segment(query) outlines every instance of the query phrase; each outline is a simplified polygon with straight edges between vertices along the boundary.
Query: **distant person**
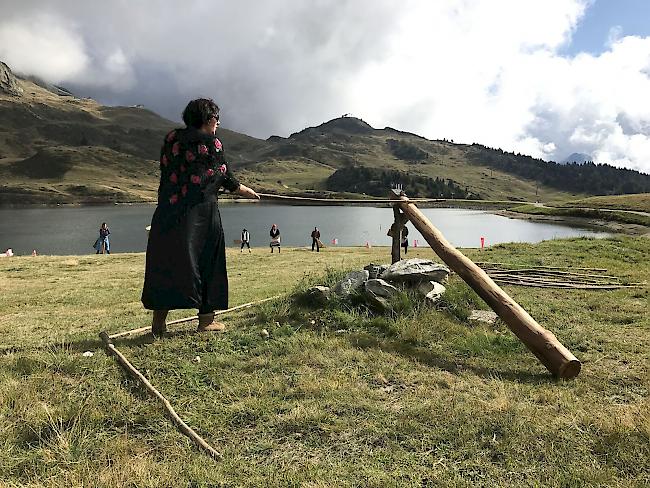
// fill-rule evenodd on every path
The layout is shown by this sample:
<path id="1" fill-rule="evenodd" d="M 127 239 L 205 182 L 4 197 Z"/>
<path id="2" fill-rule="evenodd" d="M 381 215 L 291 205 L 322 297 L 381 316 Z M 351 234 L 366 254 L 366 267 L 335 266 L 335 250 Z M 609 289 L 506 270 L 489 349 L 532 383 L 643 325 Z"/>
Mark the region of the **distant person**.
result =
<path id="1" fill-rule="evenodd" d="M 109 239 L 110 231 L 105 221 L 101 226 L 99 230 L 99 236 L 96 241 L 93 247 L 96 249 L 96 254 L 110 254 L 110 243 Z"/>
<path id="2" fill-rule="evenodd" d="M 277 246 L 279 254 L 281 252 L 281 248 L 280 231 L 276 224 L 273 224 L 270 230 L 270 239 L 271 237 L 270 243 L 271 253 L 273 253 L 275 246 L 276 248 Z"/>
<path id="3" fill-rule="evenodd" d="M 404 249 L 404 253 L 406 256 L 408 249 L 408 233 L 409 235 L 408 227 L 404 226 L 401 233 L 401 245 Z"/>
<path id="4" fill-rule="evenodd" d="M 166 135 L 162 146 L 160 162 L 160 183 L 158 193 L 158 204 L 152 219 L 146 254 L 146 264 L 142 300 L 144 307 L 153 311 L 152 332 L 156 337 L 166 332 L 166 317 L 170 309 L 198 308 L 198 331 L 224 331 L 225 325 L 214 320 L 215 310 L 228 308 L 228 284 L 224 235 L 217 200 L 217 191 L 222 188 L 245 197 L 259 199 L 259 194 L 240 183 L 231 172 L 230 163 L 226 160 L 221 142 L 215 135 L 219 122 L 219 107 L 210 99 L 197 99 L 189 102 L 181 115 L 186 127 L 173 130 Z"/>
<path id="5" fill-rule="evenodd" d="M 241 244 L 240 253 L 243 252 L 244 245 L 246 245 L 250 254 L 251 251 L 249 242 L 250 240 L 250 233 L 244 228 L 241 233 Z"/>
<path id="6" fill-rule="evenodd" d="M 0 253 L 0 257 L 10 257 L 14 256 L 14 254 L 12 248 L 8 248 L 4 253 Z"/>
<path id="7" fill-rule="evenodd" d="M 320 248 L 320 236 L 321 236 L 320 232 L 316 226 L 311 233 L 312 242 L 311 249 L 312 253 L 313 252 L 315 247 L 317 252 L 319 252 Z"/>

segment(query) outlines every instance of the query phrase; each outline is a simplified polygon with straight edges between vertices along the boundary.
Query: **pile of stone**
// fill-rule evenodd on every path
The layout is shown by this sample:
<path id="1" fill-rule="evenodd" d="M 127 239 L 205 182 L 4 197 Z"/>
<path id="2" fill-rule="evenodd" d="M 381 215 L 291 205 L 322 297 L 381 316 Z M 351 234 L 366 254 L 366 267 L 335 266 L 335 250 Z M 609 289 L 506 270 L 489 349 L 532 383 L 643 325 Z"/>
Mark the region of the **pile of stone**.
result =
<path id="1" fill-rule="evenodd" d="M 362 295 L 368 304 L 382 311 L 391 310 L 390 299 L 406 287 L 416 290 L 428 303 L 436 303 L 445 292 L 445 287 L 441 284 L 447 280 L 450 271 L 447 266 L 426 259 L 414 258 L 400 261 L 391 265 L 375 264 L 370 264 L 362 270 L 350 272 L 331 289 L 324 286 L 317 286 L 310 288 L 307 292 L 308 298 L 315 304 L 323 304 L 330 300 L 332 293 L 344 298 L 348 297 L 354 293 Z"/>

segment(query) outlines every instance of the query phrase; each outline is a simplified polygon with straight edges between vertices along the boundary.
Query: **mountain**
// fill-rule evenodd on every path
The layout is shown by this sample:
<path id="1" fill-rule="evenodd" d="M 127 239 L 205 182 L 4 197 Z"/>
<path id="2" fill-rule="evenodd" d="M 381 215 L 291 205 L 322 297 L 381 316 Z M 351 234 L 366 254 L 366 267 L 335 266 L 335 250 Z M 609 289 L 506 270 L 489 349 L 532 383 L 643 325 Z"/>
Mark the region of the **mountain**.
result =
<path id="1" fill-rule="evenodd" d="M 568 164 L 572 163 L 581 164 L 593 161 L 593 159 L 590 155 L 583 153 L 572 153 L 561 161 L 560 160 L 559 164 Z"/>
<path id="2" fill-rule="evenodd" d="M 7 65 L 3 62 L 0 62 L 0 93 L 5 93 L 9 95 L 17 96 L 21 96 L 23 92 L 22 88 L 18 80 Z"/>
<path id="3" fill-rule="evenodd" d="M 389 128 L 375 129 L 364 121 L 353 117 L 341 117 L 293 134 L 287 138 L 272 137 L 254 151 L 248 153 L 248 161 L 243 162 L 245 178 L 254 185 L 282 193 L 305 191 L 309 189 L 319 192 L 330 191 L 384 196 L 391 183 L 402 183 L 408 195 L 437 198 L 473 198 L 507 200 L 525 199 L 546 201 L 584 195 L 650 192 L 650 176 L 635 171 L 590 163 L 582 165 L 562 165 L 476 144 L 466 145 L 437 140 L 429 140 L 418 135 Z"/>
<path id="4" fill-rule="evenodd" d="M 167 120 L 144 108 L 104 106 L 91 99 L 76 97 L 64 88 L 51 85 L 35 78 L 19 78 L 2 62 L 0 68 L 0 203 L 20 204 L 25 203 L 138 201 L 155 201 L 158 184 L 158 167 L 156 162 L 164 134 L 180 124 Z M 224 129 L 219 133 L 232 158 L 239 159 L 242 148 L 249 150 L 264 141 Z"/>
<path id="5" fill-rule="evenodd" d="M 650 176 L 605 165 L 560 165 L 475 144 L 467 145 L 428 139 L 392 128 L 376 129 L 359 118 L 344 116 L 296 132 L 287 137 L 273 136 L 263 140 L 221 128 L 218 133 L 226 149 L 226 154 L 242 181 L 261 191 L 300 195 L 363 194 L 384 196 L 392 183 L 401 183 L 410 196 L 549 201 L 600 194 L 650 192 Z M 79 98 L 65 89 L 31 77 L 16 77 L 5 64 L 0 64 L 0 204 L 82 202 L 155 201 L 159 172 L 157 160 L 160 144 L 165 133 L 179 124 L 163 118 L 143 107 L 107 107 L 87 98 Z"/>

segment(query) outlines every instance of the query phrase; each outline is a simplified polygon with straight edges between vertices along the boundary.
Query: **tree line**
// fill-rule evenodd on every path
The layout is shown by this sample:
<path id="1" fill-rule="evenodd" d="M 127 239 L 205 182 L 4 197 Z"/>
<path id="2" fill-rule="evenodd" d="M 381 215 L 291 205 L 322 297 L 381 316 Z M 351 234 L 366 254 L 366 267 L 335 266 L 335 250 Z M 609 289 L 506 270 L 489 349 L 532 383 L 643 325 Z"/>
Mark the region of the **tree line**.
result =
<path id="1" fill-rule="evenodd" d="M 650 175 L 644 174 L 637 171 L 623 168 L 617 168 L 607 164 L 596 164 L 589 162 L 580 164 L 574 163 L 562 165 L 554 162 L 548 162 L 517 153 L 506 152 L 500 149 L 492 149 L 476 143 L 468 147 L 467 156 L 469 161 L 475 164 L 485 165 L 491 168 L 519 176 L 559 190 L 597 195 L 606 195 L 640 193 L 650 192 Z"/>
<path id="2" fill-rule="evenodd" d="M 327 180 L 327 189 L 331 191 L 358 193 L 381 197 L 385 197 L 389 189 L 396 184 L 401 184 L 404 190 L 410 197 L 434 198 L 480 199 L 480 195 L 470 192 L 468 188 L 462 186 L 450 179 L 435 178 L 419 175 L 415 175 L 395 170 L 385 170 L 360 166 L 350 166 L 335 171 Z"/>
<path id="3" fill-rule="evenodd" d="M 387 144 L 390 151 L 393 155 L 399 159 L 409 161 L 419 161 L 429 159 L 429 154 L 416 146 L 400 140 L 392 139 L 387 139 Z"/>

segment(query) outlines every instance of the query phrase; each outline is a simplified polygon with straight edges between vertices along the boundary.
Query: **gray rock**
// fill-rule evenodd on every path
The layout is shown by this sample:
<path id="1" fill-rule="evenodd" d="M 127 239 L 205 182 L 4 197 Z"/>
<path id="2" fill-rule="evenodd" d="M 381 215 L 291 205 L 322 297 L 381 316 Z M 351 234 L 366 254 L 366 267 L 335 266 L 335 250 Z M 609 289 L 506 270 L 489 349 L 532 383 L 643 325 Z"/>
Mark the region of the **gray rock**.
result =
<path id="1" fill-rule="evenodd" d="M 386 264 L 377 264 L 371 263 L 363 268 L 369 272 L 369 279 L 376 279 L 390 266 Z"/>
<path id="2" fill-rule="evenodd" d="M 23 94 L 23 90 L 19 83 L 17 78 L 6 64 L 0 61 L 0 91 L 14 96 L 20 96 Z"/>
<path id="3" fill-rule="evenodd" d="M 434 303 L 438 301 L 445 292 L 446 288 L 438 282 L 432 281 L 425 282 L 419 283 L 417 287 L 417 291 L 424 296 L 426 300 L 430 303 Z"/>
<path id="4" fill-rule="evenodd" d="M 387 298 L 391 298 L 400 292 L 395 286 L 394 286 L 382 279 L 368 279 L 364 285 L 364 289 L 367 293 L 371 293 L 377 296 Z"/>
<path id="5" fill-rule="evenodd" d="M 380 279 L 370 279 L 364 283 L 364 293 L 369 303 L 383 311 L 391 309 L 389 299 L 399 293 L 398 289 L 384 280 Z"/>
<path id="6" fill-rule="evenodd" d="M 329 287 L 323 286 L 315 286 L 308 289 L 306 293 L 307 297 L 312 303 L 317 304 L 322 304 L 327 302 L 330 298 L 331 292 Z"/>
<path id="7" fill-rule="evenodd" d="M 399 281 L 403 282 L 416 283 L 424 281 L 434 281 L 440 283 L 446 280 L 450 272 L 449 268 L 445 265 L 433 262 L 434 261 L 418 258 L 403 260 L 393 264 L 380 275 L 382 279 L 390 281 Z"/>
<path id="8" fill-rule="evenodd" d="M 470 323 L 481 324 L 494 325 L 498 317 L 498 316 L 494 311 L 482 310 L 473 310 L 470 315 L 468 319 Z"/>
<path id="9" fill-rule="evenodd" d="M 349 273 L 339 282 L 335 286 L 333 291 L 340 296 L 346 296 L 356 291 L 361 290 L 363 285 L 369 279 L 369 273 L 366 269 L 362 271 L 353 271 Z"/>

